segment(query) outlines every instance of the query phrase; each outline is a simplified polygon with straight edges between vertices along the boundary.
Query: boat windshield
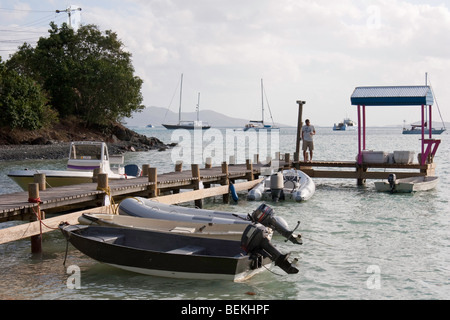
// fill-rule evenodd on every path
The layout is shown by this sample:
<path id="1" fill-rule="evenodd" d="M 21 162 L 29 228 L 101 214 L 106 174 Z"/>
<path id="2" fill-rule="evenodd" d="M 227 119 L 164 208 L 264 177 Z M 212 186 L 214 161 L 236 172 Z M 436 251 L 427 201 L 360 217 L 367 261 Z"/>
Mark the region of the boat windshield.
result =
<path id="1" fill-rule="evenodd" d="M 94 144 L 73 144 L 71 150 L 70 155 L 70 159 L 73 160 L 101 160 L 102 154 L 102 145 Z M 103 160 L 107 160 L 108 154 L 107 156 L 107 152 L 105 152 L 104 155 L 105 159 Z"/>

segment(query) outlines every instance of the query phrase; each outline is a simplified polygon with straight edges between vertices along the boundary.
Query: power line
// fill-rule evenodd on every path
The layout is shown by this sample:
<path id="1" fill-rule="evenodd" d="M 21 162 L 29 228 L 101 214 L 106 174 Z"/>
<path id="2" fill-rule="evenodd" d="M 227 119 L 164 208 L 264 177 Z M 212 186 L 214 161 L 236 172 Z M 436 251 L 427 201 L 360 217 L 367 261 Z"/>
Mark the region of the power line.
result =
<path id="1" fill-rule="evenodd" d="M 46 13 L 50 12 L 54 12 L 55 11 L 41 10 L 24 9 L 16 9 L 4 8 L 0 8 L 0 10 L 5 11 L 11 11 L 24 12 L 37 13 L 41 13 L 46 12 Z"/>

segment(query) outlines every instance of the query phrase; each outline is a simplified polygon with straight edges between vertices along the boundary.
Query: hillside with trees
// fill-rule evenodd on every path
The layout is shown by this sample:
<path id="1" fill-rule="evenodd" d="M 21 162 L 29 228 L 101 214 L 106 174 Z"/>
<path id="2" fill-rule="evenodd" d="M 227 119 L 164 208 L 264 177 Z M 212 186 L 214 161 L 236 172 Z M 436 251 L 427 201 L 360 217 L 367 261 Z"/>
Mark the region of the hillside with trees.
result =
<path id="1" fill-rule="evenodd" d="M 130 53 L 124 50 L 124 45 L 118 38 L 117 34 L 109 30 L 102 33 L 96 25 L 84 25 L 76 32 L 65 24 L 60 27 L 51 22 L 48 37 L 41 37 L 34 48 L 25 42 L 7 61 L 0 61 L 0 144 L 26 143 L 30 141 L 21 140 L 20 136 L 38 136 L 41 132 L 57 140 L 77 139 L 79 134 L 89 137 L 95 134 L 96 139 L 103 136 L 106 140 L 113 135 L 123 135 L 124 128 L 120 126 L 120 120 L 144 109 L 141 89 L 143 82 L 139 77 L 135 76 Z M 72 133 L 60 134 L 65 130 L 72 130 Z"/>

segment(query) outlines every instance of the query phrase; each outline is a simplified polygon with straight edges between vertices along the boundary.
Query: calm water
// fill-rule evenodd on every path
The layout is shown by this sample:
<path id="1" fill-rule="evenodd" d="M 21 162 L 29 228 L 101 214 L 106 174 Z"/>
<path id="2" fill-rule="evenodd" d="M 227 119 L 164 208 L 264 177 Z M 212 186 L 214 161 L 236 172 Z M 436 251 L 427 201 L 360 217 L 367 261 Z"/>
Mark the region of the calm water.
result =
<path id="1" fill-rule="evenodd" d="M 437 189 L 431 191 L 404 195 L 377 194 L 370 179 L 364 187 L 357 187 L 354 180 L 315 179 L 316 192 L 313 198 L 304 203 L 271 204 L 276 214 L 284 217 L 292 227 L 301 220 L 300 230 L 304 238 L 304 244 L 299 247 L 276 238 L 272 242 L 283 252 L 291 252 L 291 258 L 298 257 L 300 273 L 286 276 L 279 267 L 263 272 L 243 283 L 233 283 L 222 281 L 174 280 L 141 275 L 123 271 L 96 262 L 69 246 L 66 266 L 75 265 L 81 269 L 81 289 L 69 289 L 66 283 L 68 275 L 63 265 L 66 243 L 59 231 L 44 235 L 43 256 L 30 255 L 29 239 L 0 246 L 0 299 L 217 299 L 221 300 L 264 299 L 296 300 L 301 299 L 450 299 L 450 192 L 450 147 L 448 134 L 441 135 L 442 143 L 435 159 L 437 166 L 436 173 L 441 179 Z M 353 132 L 334 132 L 329 128 L 317 128 L 315 160 L 354 160 L 357 152 L 357 134 Z M 419 153 L 419 136 L 403 136 L 399 128 L 371 128 L 368 133 L 367 147 L 376 151 L 412 150 Z M 13 168 L 36 167 L 64 168 L 65 161 L 0 162 L 0 194 L 21 191 L 4 175 Z M 160 173 L 173 170 L 171 150 L 163 152 L 132 153 L 126 154 L 126 162 L 157 166 Z M 245 192 L 237 204 L 224 205 L 220 198 L 207 200 L 204 207 L 237 212 L 252 212 L 259 204 L 245 201 Z M 282 129 L 280 136 L 280 148 L 281 154 L 295 150 L 296 130 Z M 170 131 L 163 129 L 135 128 L 142 133 L 157 137 L 167 143 L 171 142 Z M 0 228 L 17 224 L 17 223 L 0 224 Z"/>

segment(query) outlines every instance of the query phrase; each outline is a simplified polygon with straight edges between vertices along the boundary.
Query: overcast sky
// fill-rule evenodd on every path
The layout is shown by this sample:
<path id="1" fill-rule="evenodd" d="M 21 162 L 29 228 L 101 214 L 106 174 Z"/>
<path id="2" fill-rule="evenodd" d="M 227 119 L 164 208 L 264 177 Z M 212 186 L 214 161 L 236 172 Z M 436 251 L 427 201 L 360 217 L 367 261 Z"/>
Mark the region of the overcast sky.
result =
<path id="1" fill-rule="evenodd" d="M 356 120 L 356 107 L 350 105 L 350 96 L 356 86 L 409 85 L 424 85 L 426 71 L 435 93 L 440 111 L 445 121 L 450 121 L 450 0 L 337 0 L 153 0 L 103 1 L 20 1 L 0 0 L 0 53 L 4 61 L 24 40 L 34 45 L 39 36 L 46 36 L 50 20 L 60 24 L 67 21 L 67 13 L 53 13 L 75 4 L 82 8 L 81 19 L 83 24 L 97 24 L 103 31 L 109 29 L 115 31 L 133 57 L 136 74 L 144 80 L 142 91 L 145 105 L 167 108 L 176 112 L 178 108 L 178 96 L 172 100 L 180 82 L 180 75 L 184 73 L 183 92 L 183 111 L 190 112 L 195 110 L 198 93 L 201 93 L 200 110 L 210 109 L 234 117 L 255 120 L 261 118 L 261 94 L 260 83 L 263 78 L 268 105 L 276 122 L 296 126 L 298 111 L 297 99 L 306 101 L 303 116 L 316 125 L 330 126 L 346 117 Z M 411 107 L 367 107 L 367 125 L 402 125 L 405 119 L 408 124 L 420 119 L 419 109 Z M 434 120 L 441 120 L 436 110 Z M 264 119 L 271 120 L 268 111 Z"/>

